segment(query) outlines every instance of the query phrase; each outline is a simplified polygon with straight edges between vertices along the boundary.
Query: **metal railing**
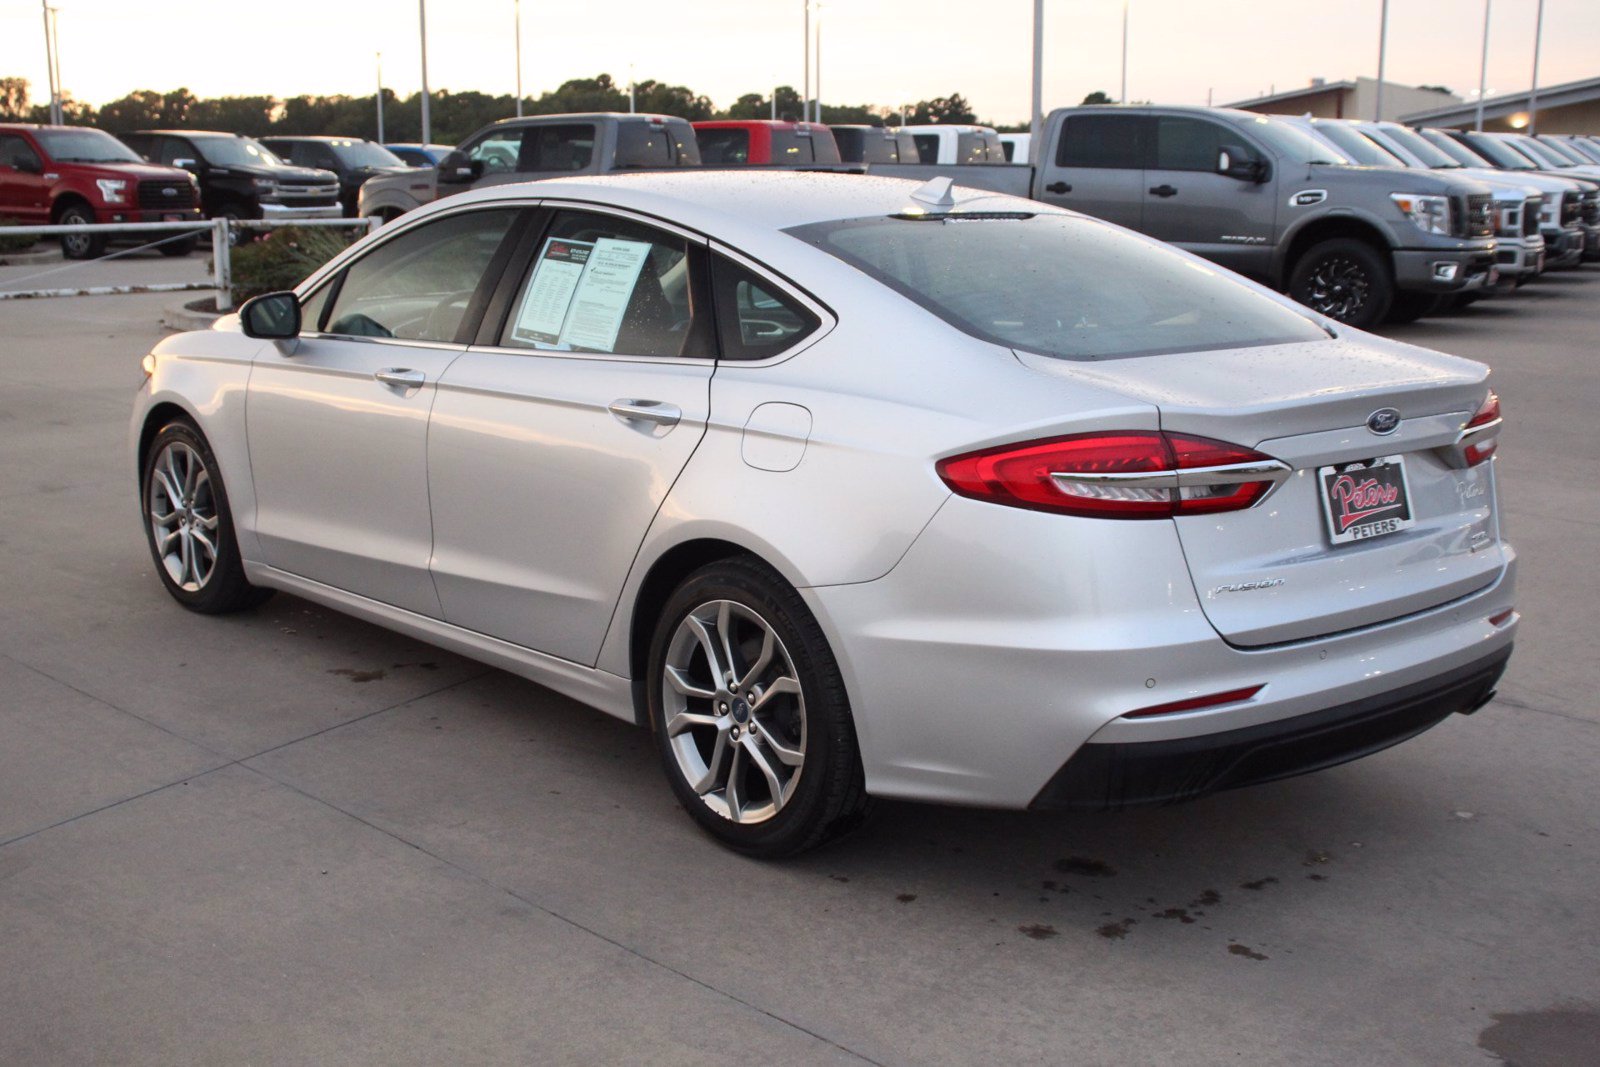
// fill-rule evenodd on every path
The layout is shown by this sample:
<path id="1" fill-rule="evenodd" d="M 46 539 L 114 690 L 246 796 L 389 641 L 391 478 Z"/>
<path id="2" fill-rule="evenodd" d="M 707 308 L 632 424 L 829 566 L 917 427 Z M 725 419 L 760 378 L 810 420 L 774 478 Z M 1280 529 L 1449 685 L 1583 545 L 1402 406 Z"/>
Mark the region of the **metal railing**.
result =
<path id="1" fill-rule="evenodd" d="M 369 233 L 383 224 L 377 217 L 300 219 L 244 220 L 221 218 L 183 222 L 161 222 L 61 225 L 11 226 L 0 228 L 0 235 L 52 237 L 125 233 L 160 233 L 166 236 L 126 249 L 119 249 L 92 260 L 77 261 L 16 280 L 20 282 L 45 277 L 74 267 L 121 258 L 210 230 L 212 248 L 211 279 L 207 281 L 18 290 L 0 290 L 0 300 L 214 290 L 217 311 L 232 310 L 231 254 L 235 230 L 267 230 L 284 227 L 309 228 L 359 228 Z"/>

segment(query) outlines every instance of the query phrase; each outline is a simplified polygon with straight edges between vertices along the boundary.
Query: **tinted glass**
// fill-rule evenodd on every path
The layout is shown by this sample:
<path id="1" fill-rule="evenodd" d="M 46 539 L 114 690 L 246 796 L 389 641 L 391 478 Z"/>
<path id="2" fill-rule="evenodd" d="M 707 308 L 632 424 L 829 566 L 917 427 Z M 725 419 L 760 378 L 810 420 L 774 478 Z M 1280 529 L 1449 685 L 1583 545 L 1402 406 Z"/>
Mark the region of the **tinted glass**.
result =
<path id="1" fill-rule="evenodd" d="M 717 303 L 719 338 L 722 357 L 729 359 L 761 359 L 778 353 L 796 343 L 817 328 L 819 321 L 807 308 L 752 271 L 720 255 L 713 262 L 715 296 Z"/>
<path id="2" fill-rule="evenodd" d="M 1414 131 L 1400 126 L 1385 125 L 1379 128 L 1382 132 L 1421 160 L 1427 167 L 1449 169 L 1457 166 L 1456 161 L 1451 158 Z"/>
<path id="3" fill-rule="evenodd" d="M 493 130 L 464 149 L 470 160 L 480 163 L 484 174 L 498 174 L 514 172 L 518 166 L 524 136 L 527 131 L 523 126 Z"/>
<path id="4" fill-rule="evenodd" d="M 401 162 L 410 167 L 428 167 L 434 165 L 433 159 L 420 149 L 405 147 L 395 147 L 388 150 L 398 157 Z"/>
<path id="5" fill-rule="evenodd" d="M 615 166 L 619 169 L 638 167 L 658 167 L 696 165 L 701 161 L 693 126 L 681 120 L 670 120 L 666 122 L 622 122 L 618 124 Z"/>
<path id="6" fill-rule="evenodd" d="M 706 164 L 745 164 L 749 162 L 749 133 L 746 129 L 727 128 L 697 129 L 696 138 L 702 161 Z"/>
<path id="7" fill-rule="evenodd" d="M 872 218 L 815 224 L 786 231 L 848 262 L 967 333 L 1004 345 L 1063 359 L 1082 361 L 1322 340 L 1329 336 L 1307 318 L 1221 271 L 1095 220 L 1042 213 L 1011 218 Z"/>
<path id="8" fill-rule="evenodd" d="M 1483 168 L 1493 166 L 1489 162 L 1453 138 L 1437 130 L 1428 129 L 1419 131 L 1421 136 L 1456 162 L 1465 167 Z"/>
<path id="9" fill-rule="evenodd" d="M 327 143 L 333 152 L 348 168 L 390 168 L 405 165 L 398 157 L 382 146 L 372 142 L 357 140 L 339 140 Z"/>
<path id="10" fill-rule="evenodd" d="M 841 127 L 834 127 L 832 132 L 842 161 L 849 162 L 866 162 L 866 131 L 859 128 Z"/>
<path id="11" fill-rule="evenodd" d="M 538 242 L 534 259 L 523 281 L 500 340 L 502 346 L 544 350 L 677 358 L 710 355 L 703 335 L 709 320 L 695 305 L 689 245 L 684 239 L 632 221 L 581 212 L 560 212 Z"/>
<path id="12" fill-rule="evenodd" d="M 1510 170 L 1530 170 L 1537 169 L 1532 162 L 1506 145 L 1486 135 L 1468 132 L 1465 136 L 1465 143 L 1475 152 L 1483 156 L 1498 168 Z"/>
<path id="13" fill-rule="evenodd" d="M 47 154 L 56 161 L 69 162 L 141 162 L 139 156 L 123 143 L 105 132 L 94 129 L 75 129 L 71 130 L 37 130 L 35 136 Z"/>
<path id="14" fill-rule="evenodd" d="M 784 163 L 811 162 L 815 159 L 813 139 L 808 133 L 788 129 L 774 128 L 771 134 L 771 163 Z"/>
<path id="15" fill-rule="evenodd" d="M 992 162 L 1003 162 L 1005 158 L 997 134 L 981 132 L 957 134 L 957 163 L 966 164 L 982 164 Z"/>
<path id="16" fill-rule="evenodd" d="M 937 163 L 938 158 L 939 138 L 937 134 L 913 134 L 913 138 L 919 162 L 924 164 Z"/>
<path id="17" fill-rule="evenodd" d="M 579 171 L 589 167 L 594 160 L 596 129 L 592 124 L 539 125 L 526 131 L 523 137 L 516 169 L 523 172 L 550 171 Z"/>
<path id="18" fill-rule="evenodd" d="M 1216 173 L 1221 153 L 1225 146 L 1236 146 L 1240 140 L 1228 130 L 1211 121 L 1177 116 L 1158 116 L 1156 120 L 1156 148 L 1155 169 Z"/>
<path id="19" fill-rule="evenodd" d="M 1267 116 L 1258 116 L 1230 124 L 1269 144 L 1278 155 L 1288 162 L 1303 164 L 1345 164 L 1349 161 L 1328 145 L 1289 123 Z"/>
<path id="20" fill-rule="evenodd" d="M 1005 141 L 1002 145 L 1004 156 L 1007 162 L 1014 162 L 1015 142 Z"/>
<path id="21" fill-rule="evenodd" d="M 1315 131 L 1320 137 L 1333 143 L 1342 154 L 1353 162 L 1364 166 L 1401 167 L 1407 166 L 1402 160 L 1354 128 L 1332 123 L 1316 124 Z"/>
<path id="22" fill-rule="evenodd" d="M 154 161 L 168 165 L 176 165 L 176 161 L 181 159 L 196 161 L 200 158 L 197 149 L 185 139 L 173 137 L 160 137 L 157 142 L 155 151 L 152 157 Z"/>
<path id="23" fill-rule="evenodd" d="M 5 134 L 0 134 L 0 166 L 17 168 L 21 165 L 29 165 L 35 168 L 41 167 L 42 163 L 37 154 L 29 144 L 20 136 Z"/>
<path id="24" fill-rule="evenodd" d="M 335 334 L 453 343 L 467 308 L 516 213 L 514 208 L 466 212 L 430 222 L 382 243 L 347 268 L 325 331 Z"/>
<path id="25" fill-rule="evenodd" d="M 194 137 L 192 142 L 206 162 L 214 166 L 276 166 L 282 163 L 272 152 L 259 142 L 251 138 L 239 137 Z"/>
<path id="26" fill-rule="evenodd" d="M 1065 167 L 1080 167 L 1126 169 L 1143 169 L 1145 162 L 1144 131 L 1148 121 L 1141 116 L 1123 115 L 1074 115 L 1067 119 L 1058 150 L 1057 165 Z"/>

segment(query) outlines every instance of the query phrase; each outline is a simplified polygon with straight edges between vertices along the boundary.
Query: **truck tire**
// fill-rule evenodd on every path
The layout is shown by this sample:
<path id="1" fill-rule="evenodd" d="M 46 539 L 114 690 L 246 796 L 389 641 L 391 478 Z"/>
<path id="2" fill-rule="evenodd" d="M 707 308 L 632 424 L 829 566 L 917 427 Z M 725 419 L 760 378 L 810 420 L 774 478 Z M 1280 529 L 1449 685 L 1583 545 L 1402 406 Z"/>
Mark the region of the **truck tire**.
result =
<path id="1" fill-rule="evenodd" d="M 1290 273 L 1288 293 L 1295 300 L 1330 318 L 1359 329 L 1370 329 L 1384 320 L 1396 295 L 1391 269 L 1386 257 L 1363 241 L 1351 238 L 1335 238 L 1320 242 L 1302 254 Z"/>
<path id="2" fill-rule="evenodd" d="M 199 242 L 199 238 L 192 235 L 181 239 L 169 241 L 159 246 L 161 254 L 168 257 L 185 257 L 195 250 Z"/>
<path id="3" fill-rule="evenodd" d="M 60 237 L 60 243 L 64 257 L 68 259 L 83 260 L 98 258 L 104 254 L 107 240 L 103 234 L 65 234 Z M 93 225 L 96 221 L 92 211 L 87 205 L 73 204 L 61 212 L 55 221 L 61 225 Z"/>

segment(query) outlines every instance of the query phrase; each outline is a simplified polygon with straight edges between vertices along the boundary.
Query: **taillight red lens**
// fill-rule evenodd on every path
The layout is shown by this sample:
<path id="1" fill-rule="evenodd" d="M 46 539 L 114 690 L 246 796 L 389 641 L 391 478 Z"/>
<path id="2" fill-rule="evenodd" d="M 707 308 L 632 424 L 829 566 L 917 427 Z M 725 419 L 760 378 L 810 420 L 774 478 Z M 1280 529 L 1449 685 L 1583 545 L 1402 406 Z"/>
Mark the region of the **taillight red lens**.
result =
<path id="1" fill-rule="evenodd" d="M 1463 448 L 1461 453 L 1468 467 L 1483 463 L 1493 456 L 1498 446 L 1498 425 L 1491 431 L 1486 431 L 1472 438 Z M 1491 391 L 1463 429 L 1468 430 L 1499 423 L 1501 416 L 1500 400 L 1495 392 Z"/>
<path id="2" fill-rule="evenodd" d="M 1263 689 L 1265 685 L 1257 685 L 1249 687 L 1151 706 L 1125 713 L 1122 718 L 1134 718 L 1170 714 L 1233 703 L 1248 701 Z"/>
<path id="3" fill-rule="evenodd" d="M 984 501 L 1035 510 L 1084 516 L 1127 519 L 1159 518 L 1244 509 L 1259 501 L 1276 484 L 1273 477 L 1236 476 L 1232 471 L 1217 474 L 1214 482 L 1202 476 L 1184 477 L 1181 472 L 1258 465 L 1288 469 L 1254 450 L 1203 438 L 1156 431 L 1115 431 L 1068 436 L 986 449 L 941 460 L 936 467 L 941 478 L 956 494 Z"/>

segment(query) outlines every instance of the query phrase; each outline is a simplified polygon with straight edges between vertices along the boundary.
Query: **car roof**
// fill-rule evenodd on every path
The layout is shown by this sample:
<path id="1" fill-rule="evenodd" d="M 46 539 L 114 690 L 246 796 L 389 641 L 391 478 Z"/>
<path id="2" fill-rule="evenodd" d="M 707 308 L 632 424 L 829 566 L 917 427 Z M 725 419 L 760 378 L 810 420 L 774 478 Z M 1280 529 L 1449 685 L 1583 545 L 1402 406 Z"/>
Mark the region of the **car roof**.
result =
<path id="1" fill-rule="evenodd" d="M 146 129 L 132 132 L 137 135 L 153 135 L 195 137 L 237 138 L 242 139 L 250 136 L 226 131 L 215 131 L 176 129 Z"/>
<path id="2" fill-rule="evenodd" d="M 304 135 L 282 134 L 267 134 L 258 138 L 264 141 L 277 140 L 310 141 L 336 143 L 342 142 L 355 143 L 367 142 L 367 139 L 358 136 L 336 135 Z"/>

